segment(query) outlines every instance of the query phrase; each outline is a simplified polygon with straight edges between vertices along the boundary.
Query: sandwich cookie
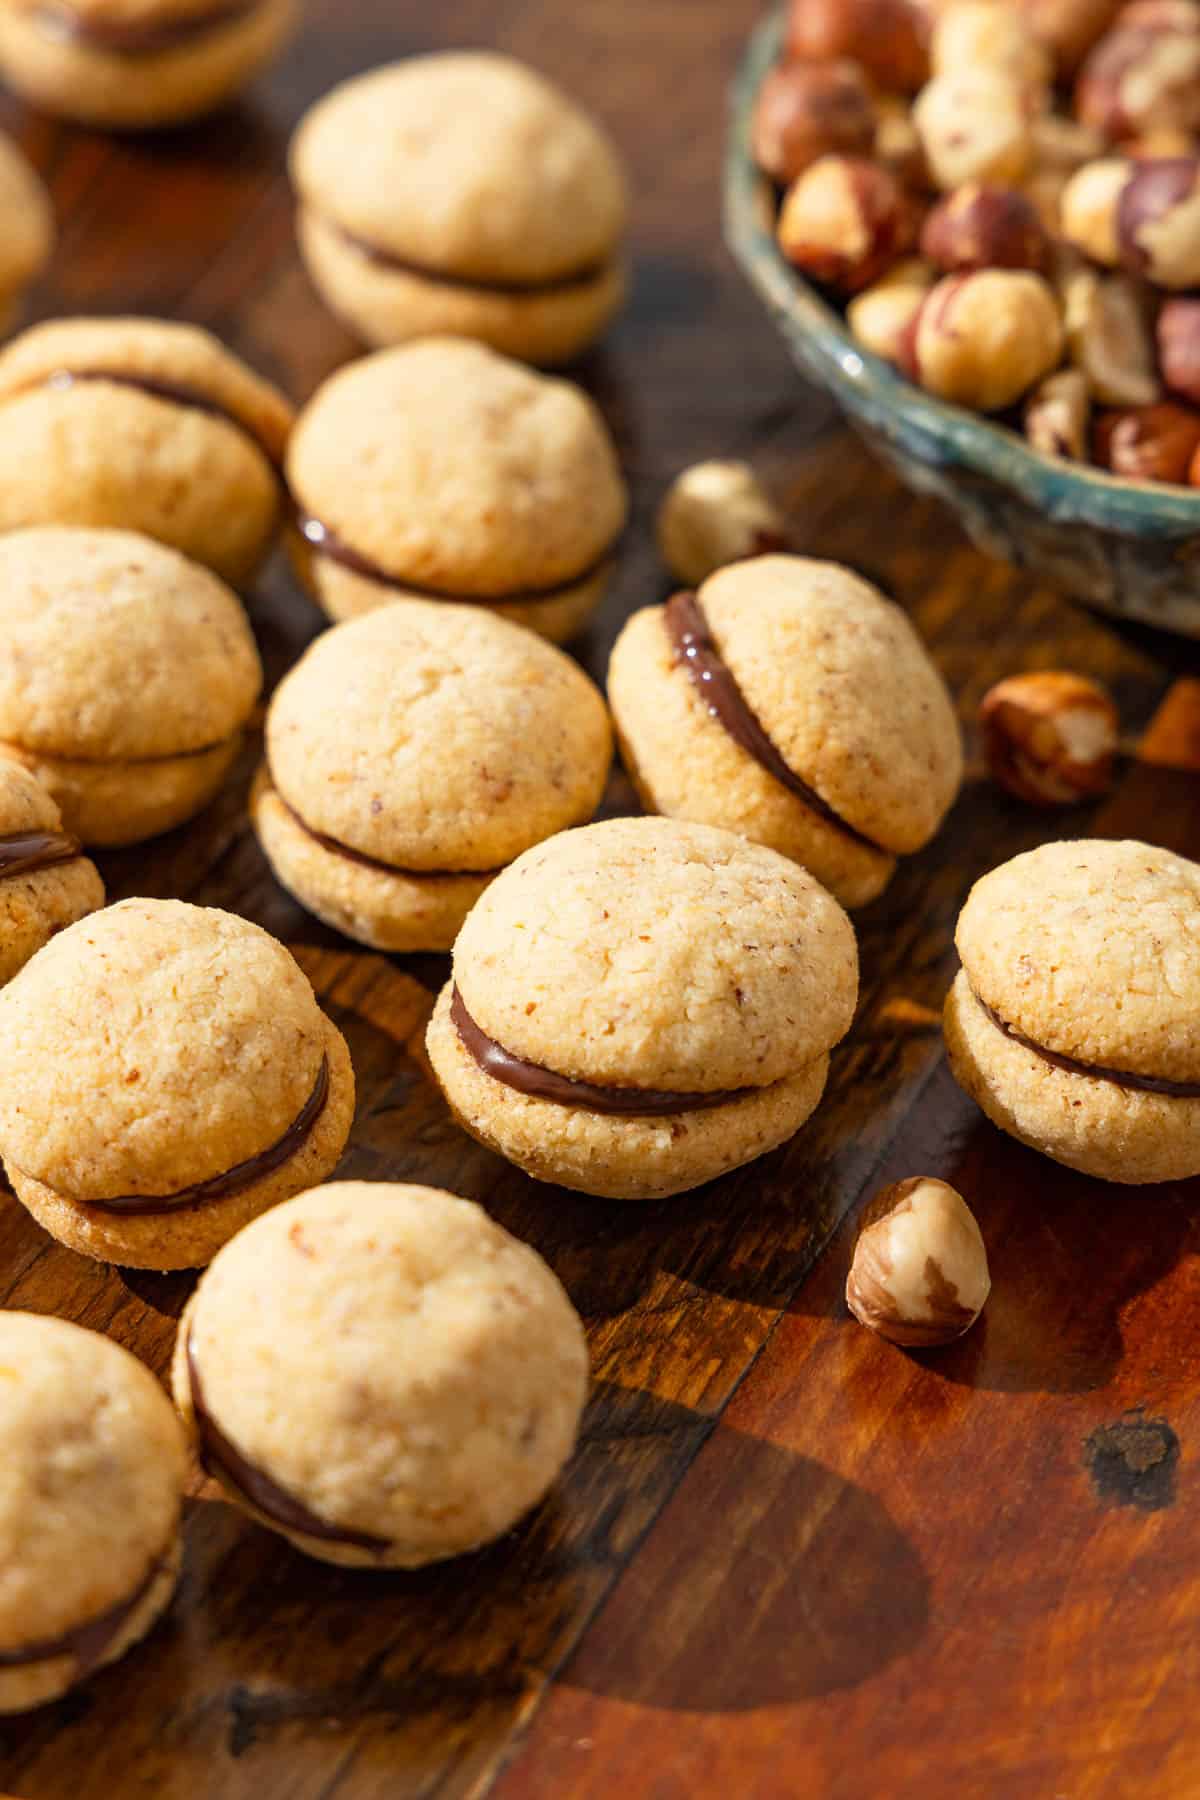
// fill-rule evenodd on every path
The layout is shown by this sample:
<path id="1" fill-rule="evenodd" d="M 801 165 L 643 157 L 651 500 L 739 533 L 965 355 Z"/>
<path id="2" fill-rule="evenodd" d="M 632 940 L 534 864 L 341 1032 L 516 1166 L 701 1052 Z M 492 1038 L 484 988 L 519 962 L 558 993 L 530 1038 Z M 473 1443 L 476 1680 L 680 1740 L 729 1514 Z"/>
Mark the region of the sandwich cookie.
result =
<path id="1" fill-rule="evenodd" d="M 37 774 L 61 809 L 67 830 L 89 845 L 112 846 L 138 842 L 181 824 L 210 802 L 228 775 L 260 691 L 263 672 L 241 601 L 216 576 L 177 553 L 134 533 L 47 526 L 0 535 L 0 750 L 19 759 Z"/>
<path id="2" fill-rule="evenodd" d="M 479 1206 L 436 1189 L 342 1181 L 298 1196 L 247 1227 L 219 1253 L 180 1319 L 173 1370 L 174 1394 L 203 1466 L 238 1506 L 306 1553 L 327 1562 L 366 1567 L 416 1567 L 477 1548 L 504 1534 L 543 1497 L 572 1451 L 588 1386 L 588 1356 L 582 1326 L 557 1278 L 537 1254 L 496 1225 Z"/>
<path id="3" fill-rule="evenodd" d="M 377 347 L 436 333 L 470 337 L 533 363 L 558 364 L 575 356 L 604 330 L 625 295 L 621 250 L 627 207 L 625 181 L 614 144 L 577 106 L 532 70 L 504 56 L 477 51 L 422 56 L 371 71 L 335 88 L 302 120 L 289 153 L 301 250 L 315 286 L 332 309 L 364 340 Z"/>
<path id="4" fill-rule="evenodd" d="M 854 928 L 836 901 L 798 865 L 725 831 L 662 819 L 618 819 L 560 835 L 525 854 L 498 878 L 469 915 L 454 948 L 452 977 L 440 996 L 426 1038 L 431 1063 L 451 1108 L 467 1131 L 538 1179 L 605 1196 L 637 1200 L 681 1192 L 748 1162 L 790 1138 L 816 1108 L 826 1083 L 830 1050 L 850 1028 L 858 990 Z"/>
<path id="5" fill-rule="evenodd" d="M 75 1251 L 120 1264 L 164 1270 L 202 1266 L 248 1220 L 330 1173 L 340 1156 L 353 1119 L 354 1085 L 348 1049 L 289 952 L 260 928 L 225 912 L 174 901 L 130 899 L 106 909 L 58 934 L 0 993 L 0 1026 L 7 1049 L 0 1070 L 0 1153 L 17 1197 L 50 1233 Z"/>
<path id="6" fill-rule="evenodd" d="M 292 417 L 287 401 L 203 330 L 149 319 L 67 319 L 35 326 L 0 352 L 0 532 L 38 523 L 137 529 L 208 566 L 236 586 L 250 580 L 274 538 L 281 517 L 281 460 Z"/>
<path id="7" fill-rule="evenodd" d="M 212 111 L 244 87 L 270 61 L 295 24 L 295 0 L 65 0 L 0 0 L 0 69 L 7 84 L 27 102 L 44 111 L 100 128 L 135 130 L 175 125 Z"/>
<path id="8" fill-rule="evenodd" d="M 5 1403 L 0 1408 L 0 1569 L 0 1713 L 17 1713 L 56 1699 L 104 1665 L 114 1662 L 145 1636 L 170 1603 L 182 1561 L 181 1505 L 188 1464 L 184 1434 L 160 1385 L 140 1362 L 106 1337 L 56 1318 L 6 1310 L 0 1313 L 0 1375 Z"/>
<path id="9" fill-rule="evenodd" d="M 1106 1181 L 1135 1184 L 1183 1179 L 1200 1174 L 1200 865 L 1142 843 L 1091 840 L 1050 843 L 1007 862 L 975 883 L 959 918 L 956 940 L 963 967 L 947 998 L 943 1024 L 951 1068 L 960 1084 L 999 1128 L 1056 1161 Z"/>
<path id="10" fill-rule="evenodd" d="M 443 337 L 377 353 L 343 369 L 322 386 L 301 414 L 288 449 L 287 472 L 295 511 L 292 541 L 299 572 L 330 616 L 341 620 L 402 596 L 474 603 L 561 642 L 580 630 L 607 590 L 628 501 L 611 438 L 595 406 L 573 385 L 537 374 L 479 345 Z"/>
<path id="11" fill-rule="evenodd" d="M 452 609 L 426 602 L 401 600 L 320 636 L 276 691 L 266 722 L 266 761 L 252 792 L 252 816 L 261 845 L 282 885 L 328 925 L 373 948 L 390 951 L 449 950 L 469 909 L 503 866 L 544 837 L 590 819 L 602 795 L 613 751 L 607 711 L 597 689 L 561 650 L 484 609 Z"/>
<path id="12" fill-rule="evenodd" d="M 959 789 L 963 765 L 960 733 L 948 692 L 907 617 L 872 586 L 840 566 L 791 556 L 769 555 L 721 569 L 698 588 L 636 613 L 625 626 L 613 650 L 607 682 L 621 753 L 646 809 L 735 831 L 800 862 L 846 906 L 862 906 L 885 889 L 899 856 L 921 848 L 935 834 Z"/>
<path id="13" fill-rule="evenodd" d="M 7 983 L 42 946 L 64 928 L 104 905 L 105 891 L 101 877 L 76 836 L 64 829 L 60 812 L 47 790 L 29 770 L 6 755 L 0 755 L 0 985 Z"/>
<path id="14" fill-rule="evenodd" d="M 7 333 L 15 323 L 27 286 L 44 270 L 53 249 L 55 229 L 52 205 L 43 182 L 18 147 L 8 136 L 0 133 L 0 333 Z"/>

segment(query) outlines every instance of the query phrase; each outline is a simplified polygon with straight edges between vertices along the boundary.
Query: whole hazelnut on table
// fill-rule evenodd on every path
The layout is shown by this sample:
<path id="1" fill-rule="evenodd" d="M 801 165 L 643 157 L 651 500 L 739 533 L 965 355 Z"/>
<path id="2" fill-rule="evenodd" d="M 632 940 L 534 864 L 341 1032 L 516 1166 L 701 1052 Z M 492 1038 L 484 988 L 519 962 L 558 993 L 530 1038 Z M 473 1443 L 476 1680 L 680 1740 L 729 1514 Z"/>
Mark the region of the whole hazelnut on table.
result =
<path id="1" fill-rule="evenodd" d="M 1025 434 L 1031 446 L 1043 454 L 1079 461 L 1086 458 L 1089 445 L 1088 431 L 1090 400 L 1086 378 L 1078 369 L 1062 369 L 1048 376 L 1034 389 L 1025 403 L 1023 419 Z"/>
<path id="2" fill-rule="evenodd" d="M 1188 132 L 1200 129 L 1200 9 L 1189 0 L 1142 0 L 1121 9 L 1112 28 L 1098 41 L 1085 60 L 1075 88 L 1075 108 L 1078 119 L 1101 130 L 1109 140 L 1120 141 L 1151 131 L 1177 128 Z"/>
<path id="3" fill-rule="evenodd" d="M 892 1184 L 875 1197 L 863 1215 L 846 1286 L 846 1303 L 857 1321 L 904 1348 L 944 1345 L 962 1336 L 974 1324 L 990 1295 L 990 1280 L 986 1250 L 975 1218 L 955 1188 L 934 1177 L 915 1177 Z"/>
<path id="4" fill-rule="evenodd" d="M 937 278 L 937 271 L 926 261 L 914 257 L 895 265 L 884 277 L 850 301 L 846 313 L 847 322 L 854 337 L 865 349 L 898 366 L 904 362 L 906 342 L 917 313 Z"/>
<path id="5" fill-rule="evenodd" d="M 765 78 L 757 97 L 752 126 L 752 145 L 756 163 L 770 178 L 782 185 L 788 184 L 825 153 L 868 155 L 874 147 L 876 131 L 875 107 L 868 83 L 859 65 L 846 59 L 820 63 L 792 63 L 775 68 Z"/>
<path id="6" fill-rule="evenodd" d="M 1057 70 L 1063 74 L 1072 74 L 1089 51 L 1108 29 L 1120 8 L 1121 0 L 1017 0 L 1018 10 L 1022 13 L 1035 37 L 1051 53 Z"/>
<path id="7" fill-rule="evenodd" d="M 990 269 L 942 278 L 925 299 L 912 326 L 904 367 L 926 389 L 944 399 L 986 412 L 1003 410 L 1017 400 L 1059 363 L 1063 345 L 1063 328 L 1058 304 L 1047 282 L 1032 272 Z"/>
<path id="8" fill-rule="evenodd" d="M 911 201 L 888 170 L 868 160 L 831 155 L 821 158 L 803 173 L 787 192 L 778 218 L 777 235 L 781 250 L 788 260 L 816 281 L 845 295 L 856 293 L 876 280 L 915 240 L 917 220 Z"/>
<path id="9" fill-rule="evenodd" d="M 1200 405 L 1200 299 L 1176 296 L 1167 300 L 1159 312 L 1156 329 L 1159 364 L 1165 384 L 1173 392 Z"/>
<path id="10" fill-rule="evenodd" d="M 1149 406 L 1159 397 L 1160 389 L 1154 362 L 1154 347 L 1142 293 L 1127 276 L 1101 277 L 1088 268 L 1072 272 L 1062 284 L 1066 338 L 1071 361 L 1085 376 L 1091 396 L 1102 404 L 1127 407 Z"/>
<path id="11" fill-rule="evenodd" d="M 930 65 L 934 77 L 972 67 L 988 68 L 1003 74 L 1037 96 L 1049 89 L 1053 74 L 1052 58 L 1037 40 L 1024 17 L 1015 8 L 988 0 L 954 0 L 936 13 L 930 36 Z"/>
<path id="12" fill-rule="evenodd" d="M 926 218 L 920 240 L 921 254 L 945 272 L 993 267 L 1042 270 L 1048 260 L 1049 241 L 1032 202 L 1018 190 L 969 182 L 941 201 Z"/>
<path id="13" fill-rule="evenodd" d="M 913 116 L 934 185 L 950 192 L 967 182 L 976 181 L 1007 185 L 1019 184 L 1029 172 L 1033 159 L 1032 110 L 1027 90 L 1005 73 L 984 67 L 967 67 L 936 76 L 922 90 L 914 103 Z"/>
<path id="14" fill-rule="evenodd" d="M 790 0 L 785 55 L 804 61 L 817 61 L 846 56 L 860 63 L 881 88 L 913 93 L 928 77 L 928 58 L 922 13 L 910 0 Z"/>
<path id="15" fill-rule="evenodd" d="M 1188 484 L 1191 463 L 1200 444 L 1200 414 L 1169 400 L 1144 407 L 1104 413 L 1096 421 L 1093 433 L 1094 460 L 1113 474 L 1132 480 Z"/>
<path id="16" fill-rule="evenodd" d="M 1159 286 L 1178 291 L 1200 285 L 1200 158 L 1145 159 L 1131 164 L 1129 177 L 1121 187 L 1118 200 L 1117 233 L 1121 261 L 1127 269 Z"/>
<path id="17" fill-rule="evenodd" d="M 771 551 L 789 548 L 787 525 L 747 463 L 734 461 L 707 461 L 684 470 L 671 485 L 658 511 L 657 534 L 661 557 L 676 579 L 690 588 L 698 587 L 713 572 L 734 562 Z"/>
<path id="18" fill-rule="evenodd" d="M 991 688 L 980 705 L 979 719 L 985 757 L 992 778 L 1014 797 L 1039 808 L 1069 806 L 1105 793 L 1111 785 L 1120 721 L 1112 698 L 1099 683 L 1071 671 L 1036 671 L 1008 677 Z"/>
<path id="19" fill-rule="evenodd" d="M 1117 267 L 1121 260 L 1118 232 L 1118 213 L 1121 194 L 1133 171 L 1130 162 L 1120 158 L 1102 158 L 1081 166 L 1067 181 L 1060 198 L 1060 227 L 1062 237 L 1094 262 L 1109 268 Z"/>

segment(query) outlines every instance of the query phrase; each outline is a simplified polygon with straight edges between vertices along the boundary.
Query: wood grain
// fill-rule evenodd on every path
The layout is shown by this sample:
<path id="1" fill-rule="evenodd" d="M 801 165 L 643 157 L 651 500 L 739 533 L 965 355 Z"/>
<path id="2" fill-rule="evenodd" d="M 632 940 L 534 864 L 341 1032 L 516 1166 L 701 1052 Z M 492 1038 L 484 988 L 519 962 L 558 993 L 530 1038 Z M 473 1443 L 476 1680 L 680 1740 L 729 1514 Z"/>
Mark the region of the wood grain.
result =
<path id="1" fill-rule="evenodd" d="M 314 1566 L 239 1517 L 198 1482 L 189 1510 L 187 1576 L 166 1622 L 139 1651 L 57 1707 L 0 1724 L 0 1781 L 23 1800 L 202 1795 L 218 1800 L 589 1794 L 845 1796 L 1194 1793 L 1190 1682 L 1200 1557 L 1187 1506 L 1195 1286 L 1188 1191 L 1174 1188 L 1134 1201 L 1053 1169 L 992 1133 L 946 1079 L 936 1019 L 952 970 L 952 921 L 973 878 L 1000 859 L 1060 831 L 1134 830 L 1200 853 L 1193 770 L 1200 765 L 1200 691 L 1180 680 L 1107 808 L 1048 820 L 1017 809 L 973 771 L 945 832 L 862 917 L 863 999 L 821 1112 L 795 1143 L 742 1173 L 671 1203 L 619 1207 L 534 1185 L 458 1134 L 428 1079 L 420 1041 L 443 961 L 378 957 L 343 943 L 307 918 L 271 882 L 245 821 L 253 748 L 221 801 L 184 833 L 104 861 L 112 893 L 177 893 L 252 916 L 293 946 L 351 1043 L 361 1096 L 346 1173 L 436 1182 L 476 1198 L 549 1258 L 587 1319 L 597 1377 L 580 1451 L 548 1505 L 499 1546 L 436 1571 L 384 1579 Z M 756 10 L 751 0 L 578 0 L 567 10 L 540 0 L 313 0 L 304 36 L 251 99 L 221 120 L 156 141 L 111 141 L 4 112 L 52 183 L 62 222 L 61 250 L 38 310 L 150 311 L 206 323 L 301 400 L 355 348 L 317 304 L 296 261 L 282 161 L 291 124 L 333 80 L 389 57 L 438 45 L 489 43 L 529 58 L 589 101 L 627 146 L 636 197 L 634 300 L 609 341 L 577 370 L 612 422 L 634 485 L 635 521 L 616 589 L 578 653 L 598 677 L 622 617 L 664 590 L 648 527 L 663 485 L 682 464 L 713 453 L 751 454 L 779 491 L 804 550 L 850 562 L 897 594 L 929 640 L 969 722 L 984 687 L 1013 668 L 1063 663 L 1109 680 L 1136 735 L 1164 700 L 1177 651 L 1114 631 L 968 549 L 939 509 L 901 494 L 804 389 L 717 244 L 717 171 L 727 75 Z M 840 1302 L 848 1215 L 880 1180 L 926 1168 L 958 1180 L 978 1203 L 997 1282 L 985 1324 L 948 1355 L 904 1356 L 849 1325 Z M 0 1299 L 110 1331 L 162 1373 L 191 1279 L 125 1273 L 84 1262 L 49 1242 L 10 1197 L 0 1203 Z M 269 670 L 276 678 L 321 624 L 278 562 L 249 601 Z M 1083 1440 L 1138 1403 L 1148 1408 L 1145 1434 Z M 1155 1501 L 1117 1501 L 1129 1457 L 1149 1463 L 1129 1479 Z M 609 805 L 628 806 L 628 787 L 615 776 Z"/>

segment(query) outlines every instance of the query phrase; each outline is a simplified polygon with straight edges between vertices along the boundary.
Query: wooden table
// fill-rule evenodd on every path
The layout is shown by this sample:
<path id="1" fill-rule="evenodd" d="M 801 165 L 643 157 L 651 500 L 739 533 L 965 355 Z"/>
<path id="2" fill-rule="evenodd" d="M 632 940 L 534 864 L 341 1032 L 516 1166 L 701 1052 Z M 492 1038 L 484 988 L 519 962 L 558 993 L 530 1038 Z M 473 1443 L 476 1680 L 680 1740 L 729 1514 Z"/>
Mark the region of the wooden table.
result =
<path id="1" fill-rule="evenodd" d="M 701 1193 L 657 1205 L 603 1204 L 533 1184 L 460 1136 L 428 1079 L 420 1044 L 441 962 L 377 957 L 326 934 L 274 886 L 245 823 L 249 755 L 234 787 L 190 830 L 104 862 L 111 893 L 180 894 L 247 913 L 293 946 L 352 1045 L 361 1098 L 346 1173 L 431 1181 L 475 1197 L 548 1256 L 588 1321 L 597 1380 L 579 1452 L 549 1504 L 501 1545 L 438 1570 L 381 1578 L 311 1564 L 198 1485 L 187 1517 L 187 1575 L 167 1620 L 136 1653 L 58 1706 L 0 1725 L 0 1786 L 25 1800 L 408 1800 L 408 1796 L 694 1797 L 1193 1799 L 1200 1791 L 1200 1523 L 1191 1435 L 1200 1428 L 1196 1186 L 1111 1190 L 1045 1163 L 992 1131 L 947 1077 L 938 1024 L 957 908 L 980 871 L 1049 835 L 1136 833 L 1200 856 L 1200 689 L 1185 677 L 1186 648 L 1139 645 L 969 550 L 940 509 L 899 493 L 798 381 L 718 244 L 717 174 L 727 78 L 756 9 L 751 0 L 313 0 L 306 35 L 240 111 L 161 141 L 113 142 L 4 110 L 53 186 L 62 221 L 61 250 L 38 310 L 158 313 L 207 324 L 301 399 L 354 349 L 309 291 L 294 252 L 282 157 L 292 122 L 334 80 L 388 58 L 436 46 L 492 43 L 529 58 L 591 103 L 626 144 L 636 191 L 634 300 L 609 342 L 578 371 L 612 420 L 635 488 L 636 523 L 615 593 L 579 653 L 597 676 L 623 615 L 664 591 L 649 526 L 663 483 L 688 460 L 750 452 L 788 503 L 801 548 L 855 564 L 908 606 L 957 694 L 968 730 L 985 686 L 1011 669 L 1065 663 L 1113 683 L 1137 754 L 1100 810 L 1044 819 L 1007 802 L 973 769 L 947 829 L 861 918 L 862 1003 L 819 1115 L 791 1146 Z M 994 1294 L 982 1325 L 951 1350 L 906 1355 L 850 1322 L 841 1298 L 854 1212 L 879 1183 L 931 1171 L 960 1184 L 977 1211 L 992 1257 Z M 55 1312 L 111 1333 L 162 1373 L 191 1278 L 120 1273 L 57 1248 L 9 1197 L 0 1201 L 3 1304 Z M 250 601 L 269 666 L 277 675 L 321 623 L 278 566 Z"/>

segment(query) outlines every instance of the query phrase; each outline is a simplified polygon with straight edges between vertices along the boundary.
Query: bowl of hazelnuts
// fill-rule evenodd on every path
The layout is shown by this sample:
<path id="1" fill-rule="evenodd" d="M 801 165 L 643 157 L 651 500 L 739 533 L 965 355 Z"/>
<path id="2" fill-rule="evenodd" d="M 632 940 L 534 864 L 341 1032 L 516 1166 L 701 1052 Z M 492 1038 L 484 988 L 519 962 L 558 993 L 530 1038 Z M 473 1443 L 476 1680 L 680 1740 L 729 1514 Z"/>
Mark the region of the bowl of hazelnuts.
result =
<path id="1" fill-rule="evenodd" d="M 803 374 L 833 395 L 851 423 L 911 488 L 945 498 L 976 542 L 1079 599 L 1115 614 L 1200 638 L 1200 0 L 791 0 L 754 34 L 737 80 L 725 177 L 725 230 L 732 251 L 774 316 Z"/>

